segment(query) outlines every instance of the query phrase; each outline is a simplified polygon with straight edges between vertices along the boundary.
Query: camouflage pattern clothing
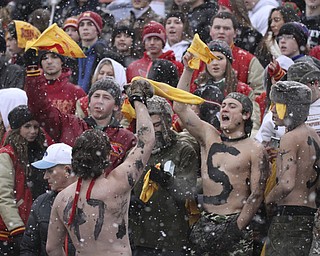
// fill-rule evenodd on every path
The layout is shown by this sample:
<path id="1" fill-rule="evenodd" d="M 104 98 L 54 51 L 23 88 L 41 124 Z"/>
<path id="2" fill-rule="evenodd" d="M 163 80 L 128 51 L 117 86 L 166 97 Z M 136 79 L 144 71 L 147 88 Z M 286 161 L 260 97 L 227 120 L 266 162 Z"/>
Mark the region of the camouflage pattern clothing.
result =
<path id="1" fill-rule="evenodd" d="M 219 255 L 220 256 L 247 256 L 252 255 L 253 249 L 253 231 L 248 227 L 244 230 L 239 230 L 237 223 L 237 219 L 240 213 L 228 215 L 220 215 L 212 213 L 202 212 L 199 220 L 193 225 L 189 239 L 193 244 L 192 255 L 203 256 Z"/>

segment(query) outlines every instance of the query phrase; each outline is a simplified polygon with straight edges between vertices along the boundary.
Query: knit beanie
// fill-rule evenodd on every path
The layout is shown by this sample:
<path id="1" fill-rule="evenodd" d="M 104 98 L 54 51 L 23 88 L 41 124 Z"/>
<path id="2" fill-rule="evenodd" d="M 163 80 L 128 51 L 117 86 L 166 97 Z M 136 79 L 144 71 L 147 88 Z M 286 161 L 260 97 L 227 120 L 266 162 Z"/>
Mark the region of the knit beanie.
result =
<path id="1" fill-rule="evenodd" d="M 303 24 L 298 22 L 287 22 L 289 23 L 285 23 L 281 28 L 279 32 L 278 37 L 284 34 L 287 35 L 293 35 L 299 47 L 299 48 L 304 47 L 306 47 L 308 38 L 309 36 L 309 31 L 307 27 Z"/>
<path id="2" fill-rule="evenodd" d="M 230 61 L 231 65 L 233 61 L 232 51 L 230 47 L 225 41 L 219 40 L 213 40 L 209 42 L 208 46 L 211 51 L 216 51 L 220 52 L 226 56 L 226 58 Z"/>
<path id="3" fill-rule="evenodd" d="M 241 93 L 235 92 L 230 92 L 225 98 L 225 99 L 230 98 L 232 98 L 238 101 L 242 104 L 244 114 L 245 113 L 250 113 L 250 117 L 252 115 L 253 109 L 253 104 L 251 100 L 245 95 Z"/>
<path id="4" fill-rule="evenodd" d="M 64 56 L 59 54 L 55 52 L 47 51 L 39 51 L 39 63 L 40 67 L 42 67 L 41 63 L 46 54 L 50 53 L 60 58 L 63 64 L 65 63 L 65 58 Z"/>
<path id="5" fill-rule="evenodd" d="M 250 135 L 252 130 L 253 124 L 251 118 L 253 110 L 253 104 L 251 100 L 245 95 L 241 93 L 235 92 L 230 92 L 225 98 L 225 99 L 230 98 L 232 98 L 236 100 L 242 104 L 243 112 L 244 113 L 250 113 L 250 118 L 245 121 L 245 126 L 244 128 L 245 134 Z"/>
<path id="6" fill-rule="evenodd" d="M 231 6 L 230 0 L 218 0 L 218 4 L 219 6 L 223 6 L 231 10 L 232 12 L 232 4 Z"/>
<path id="7" fill-rule="evenodd" d="M 283 120 L 285 125 L 288 129 L 290 131 L 299 125 L 304 123 L 309 113 L 309 109 L 311 102 L 311 89 L 307 86 L 301 83 L 293 81 L 280 81 L 271 86 L 270 97 L 271 101 L 282 104 L 286 104 L 286 112 Z"/>
<path id="8" fill-rule="evenodd" d="M 320 80 L 320 70 L 314 65 L 308 62 L 297 62 L 290 66 L 287 73 L 287 80 L 290 81 L 294 81 L 299 82 L 305 84 L 310 81 L 319 80 Z"/>
<path id="9" fill-rule="evenodd" d="M 157 37 L 161 39 L 163 43 L 163 48 L 166 42 L 166 34 L 165 29 L 163 25 L 157 22 L 153 21 L 152 21 L 145 25 L 142 33 L 143 43 L 147 38 L 152 37 Z"/>
<path id="10" fill-rule="evenodd" d="M 89 102 L 90 102 L 92 96 L 95 91 L 99 90 L 103 90 L 108 92 L 113 97 L 115 101 L 115 105 L 120 106 L 121 104 L 121 94 L 120 85 L 111 77 L 105 77 L 105 78 L 98 80 L 92 85 L 90 89 L 88 94 Z"/>
<path id="11" fill-rule="evenodd" d="M 170 13 L 166 16 L 166 20 L 172 17 L 175 17 L 180 19 L 183 24 L 185 24 L 186 18 L 185 14 L 182 12 L 174 11 Z"/>
<path id="12" fill-rule="evenodd" d="M 0 54 L 1 52 L 4 53 L 6 52 L 6 43 L 3 33 L 0 32 Z"/>
<path id="13" fill-rule="evenodd" d="M 27 105 L 20 105 L 12 109 L 8 115 L 8 119 L 11 129 L 17 129 L 24 125 L 26 123 L 32 120 L 34 120 L 34 118 L 28 108 Z"/>
<path id="14" fill-rule="evenodd" d="M 79 30 L 79 25 L 81 21 L 86 20 L 90 20 L 95 26 L 99 34 L 101 33 L 103 26 L 103 21 L 100 15 L 94 12 L 90 11 L 86 11 L 81 14 L 78 19 L 78 28 Z"/>
<path id="15" fill-rule="evenodd" d="M 72 27 L 76 29 L 77 31 L 78 29 L 78 19 L 74 18 L 70 18 L 72 17 L 68 18 L 64 21 L 63 28 L 64 32 L 68 27 Z"/>

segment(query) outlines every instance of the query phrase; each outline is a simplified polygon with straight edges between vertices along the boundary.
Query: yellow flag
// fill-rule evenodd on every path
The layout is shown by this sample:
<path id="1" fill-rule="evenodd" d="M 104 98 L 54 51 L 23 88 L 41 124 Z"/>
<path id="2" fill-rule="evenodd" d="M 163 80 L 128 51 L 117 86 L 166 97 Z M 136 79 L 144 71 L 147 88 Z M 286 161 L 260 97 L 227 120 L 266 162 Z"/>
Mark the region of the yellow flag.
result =
<path id="1" fill-rule="evenodd" d="M 152 197 L 153 193 L 157 191 L 159 187 L 158 183 L 155 182 L 150 179 L 150 175 L 151 169 L 145 174 L 144 179 L 144 181 L 141 193 L 139 198 L 145 203 L 148 202 L 151 197 Z M 154 166 L 159 169 L 160 169 L 161 164 L 159 163 L 158 163 Z"/>
<path id="2" fill-rule="evenodd" d="M 18 20 L 14 20 L 17 37 L 18 47 L 23 48 L 25 48 L 27 43 L 27 41 L 33 41 L 37 39 L 40 35 L 41 34 L 39 30 L 35 27 L 29 23 L 22 21 Z"/>
<path id="3" fill-rule="evenodd" d="M 132 79 L 132 81 L 140 79 L 143 79 L 149 82 L 153 87 L 155 91 L 155 94 L 164 98 L 175 101 L 188 104 L 192 104 L 196 105 L 201 104 L 205 102 L 205 100 L 200 97 L 195 95 L 191 93 L 171 86 L 165 83 L 158 82 L 145 78 L 137 76 Z"/>
<path id="4" fill-rule="evenodd" d="M 60 28 L 59 28 L 56 23 L 46 29 L 35 42 L 28 42 L 26 49 L 33 48 L 39 50 L 44 50 L 54 52 L 58 54 L 75 58 L 85 58 L 85 55 L 77 43 L 67 34 Z"/>
<path id="5" fill-rule="evenodd" d="M 193 54 L 194 56 L 195 57 L 188 62 L 188 66 L 192 69 L 199 69 L 200 65 L 200 60 L 208 64 L 212 62 L 214 59 L 218 59 L 218 57 L 213 54 L 210 50 L 208 46 L 202 41 L 197 33 L 194 36 L 192 43 L 188 49 L 186 50 L 189 52 Z"/>

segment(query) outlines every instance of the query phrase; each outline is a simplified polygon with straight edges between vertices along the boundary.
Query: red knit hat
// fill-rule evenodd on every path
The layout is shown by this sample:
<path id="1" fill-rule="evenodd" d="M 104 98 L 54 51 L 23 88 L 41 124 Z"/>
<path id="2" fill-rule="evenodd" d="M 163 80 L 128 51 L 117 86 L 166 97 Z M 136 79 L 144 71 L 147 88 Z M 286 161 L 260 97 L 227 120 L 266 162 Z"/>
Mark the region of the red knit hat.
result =
<path id="1" fill-rule="evenodd" d="M 74 29 L 78 30 L 78 19 L 74 18 L 67 18 L 64 22 L 63 26 L 63 30 L 66 30 L 66 28 L 71 27 L 76 28 Z"/>
<path id="2" fill-rule="evenodd" d="M 86 11 L 81 14 L 78 19 L 78 28 L 80 23 L 80 22 L 84 20 L 90 20 L 95 26 L 96 27 L 99 34 L 101 33 L 103 27 L 103 23 L 102 19 L 100 15 L 94 12 L 90 11 Z"/>
<path id="3" fill-rule="evenodd" d="M 161 39 L 163 43 L 164 46 L 166 42 L 166 34 L 165 29 L 163 25 L 157 22 L 153 21 L 152 21 L 145 25 L 142 33 L 143 43 L 147 38 L 152 37 L 157 37 Z"/>
<path id="4" fill-rule="evenodd" d="M 218 4 L 219 6 L 223 6 L 231 10 L 232 12 L 232 4 L 231 6 L 230 0 L 218 0 Z"/>

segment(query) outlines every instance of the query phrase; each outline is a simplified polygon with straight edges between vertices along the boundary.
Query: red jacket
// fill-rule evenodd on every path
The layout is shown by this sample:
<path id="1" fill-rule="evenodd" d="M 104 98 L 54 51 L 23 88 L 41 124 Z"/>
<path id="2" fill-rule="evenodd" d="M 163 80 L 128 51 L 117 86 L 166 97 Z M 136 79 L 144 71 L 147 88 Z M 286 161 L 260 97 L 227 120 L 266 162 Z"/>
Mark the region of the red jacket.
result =
<path id="1" fill-rule="evenodd" d="M 238 80 L 244 83 L 248 84 L 248 79 L 249 69 L 250 63 L 254 55 L 253 55 L 247 51 L 244 50 L 238 47 L 233 45 L 232 50 L 233 61 L 232 66 L 233 68 L 236 72 Z"/>
<path id="2" fill-rule="evenodd" d="M 21 165 L 19 159 L 15 156 L 14 151 L 10 144 L 4 147 L 0 148 L 0 154 L 7 153 L 10 157 L 13 163 L 13 167 L 15 171 L 15 178 L 14 180 L 15 184 L 12 190 L 15 191 L 15 197 L 18 207 L 18 211 L 22 221 L 26 224 L 29 216 L 32 204 L 32 197 L 31 190 L 27 186 L 24 168 Z M 0 240 L 9 241 L 9 230 L 11 231 L 6 225 L 0 215 Z"/>
<path id="3" fill-rule="evenodd" d="M 28 97 L 28 106 L 35 118 L 44 128 L 55 142 L 62 142 L 67 144 L 73 146 L 77 137 L 81 135 L 86 130 L 94 128 L 96 122 L 91 118 L 83 119 L 71 114 L 62 114 L 61 111 L 51 105 L 47 98 L 45 88 L 43 81 L 44 77 L 40 76 L 27 76 L 26 79 L 25 89 Z M 104 128 L 104 130 L 107 134 L 110 140 L 112 151 L 110 160 L 112 164 L 108 168 L 107 173 L 108 173 L 117 166 L 122 163 L 127 153 L 136 143 L 136 138 L 134 134 L 116 124 L 110 125 Z"/>
<path id="4" fill-rule="evenodd" d="M 130 64 L 126 70 L 127 80 L 129 82 L 131 81 L 133 77 L 137 76 L 146 77 L 148 69 L 152 62 L 152 59 L 148 56 L 146 52 L 144 52 L 144 56 L 142 58 L 135 61 Z M 183 71 L 183 65 L 180 61 L 176 61 L 174 53 L 172 50 L 170 50 L 163 53 L 163 54 L 158 57 L 158 59 L 163 59 L 168 60 L 175 64 L 178 70 L 178 71 L 180 77 Z"/>
<path id="5" fill-rule="evenodd" d="M 83 97 L 87 95 L 82 88 L 70 82 L 69 79 L 71 75 L 70 69 L 64 69 L 62 73 L 58 79 L 54 80 L 49 80 L 45 79 L 45 89 L 47 93 L 47 97 L 51 104 L 60 110 L 64 114 L 75 114 L 76 106 L 76 101 Z"/>

